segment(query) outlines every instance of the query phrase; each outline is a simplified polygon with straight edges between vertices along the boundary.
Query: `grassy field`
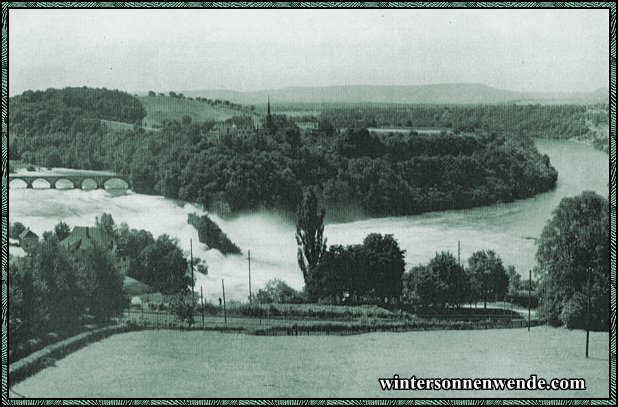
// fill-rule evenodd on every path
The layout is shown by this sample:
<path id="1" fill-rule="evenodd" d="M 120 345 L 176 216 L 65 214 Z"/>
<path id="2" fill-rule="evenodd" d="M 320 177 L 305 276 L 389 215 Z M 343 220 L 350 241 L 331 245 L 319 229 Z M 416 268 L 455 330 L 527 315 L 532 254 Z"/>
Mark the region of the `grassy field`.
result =
<path id="1" fill-rule="evenodd" d="M 190 331 L 145 331 L 116 335 L 79 350 L 13 387 L 11 396 L 40 397 L 177 398 L 268 398 L 272 397 L 361 398 L 389 397 L 402 398 L 426 398 L 445 397 L 468 398 L 573 398 L 609 397 L 609 335 L 605 333 L 591 333 L 590 359 L 584 359 L 585 332 L 537 326 L 529 332 L 525 329 L 503 330 L 392 333 L 378 333 L 344 336 L 253 337 L 242 334 Z M 541 378 L 584 378 L 588 389 L 581 391 L 397 391 L 384 392 L 379 388 L 378 378 L 392 378 L 395 373 L 402 377 L 443 378 L 528 378 L 532 373 Z"/>
<path id="2" fill-rule="evenodd" d="M 139 98 L 143 105 L 147 114 L 143 121 L 145 127 L 152 127 L 160 124 L 165 120 L 174 120 L 181 121 L 184 116 L 188 115 L 192 117 L 193 122 L 219 121 L 223 121 L 235 115 L 245 115 L 249 113 L 232 109 L 223 105 L 212 106 L 207 103 L 194 100 L 159 96 L 153 97 L 144 96 Z"/>

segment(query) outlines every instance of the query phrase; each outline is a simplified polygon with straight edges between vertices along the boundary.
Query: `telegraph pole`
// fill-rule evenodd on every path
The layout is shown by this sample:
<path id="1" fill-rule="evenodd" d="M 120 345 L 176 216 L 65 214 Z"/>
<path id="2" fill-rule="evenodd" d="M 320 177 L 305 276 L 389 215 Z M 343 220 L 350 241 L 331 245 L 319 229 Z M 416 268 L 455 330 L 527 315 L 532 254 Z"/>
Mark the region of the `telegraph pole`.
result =
<path id="1" fill-rule="evenodd" d="M 195 287 L 194 272 L 193 267 L 193 263 L 192 244 L 192 239 L 190 239 L 190 265 L 191 269 L 192 287 L 192 292 Z M 193 293 L 192 294 L 193 296 Z"/>
<path id="2" fill-rule="evenodd" d="M 457 265 L 458 263 L 461 267 L 461 240 L 458 240 L 457 243 Z"/>
<path id="3" fill-rule="evenodd" d="M 224 322 L 227 323 L 226 307 L 225 292 L 224 284 L 224 280 L 222 278 L 222 282 L 223 298 L 224 316 Z"/>
<path id="4" fill-rule="evenodd" d="M 249 285 L 249 298 L 250 306 L 252 303 L 252 299 L 251 280 L 251 262 L 250 249 L 248 252 L 248 267 Z"/>
<path id="5" fill-rule="evenodd" d="M 588 266 L 588 284 L 587 293 L 588 297 L 587 306 L 587 311 L 586 342 L 586 346 L 585 357 L 588 358 L 589 356 L 589 344 L 590 322 L 590 298 L 591 292 L 590 294 L 591 284 L 591 276 L 592 268 Z"/>
<path id="6" fill-rule="evenodd" d="M 528 332 L 530 332 L 530 312 L 532 293 L 532 270 L 529 270 L 528 273 Z"/>
<path id="7" fill-rule="evenodd" d="M 200 287 L 200 291 L 201 303 L 201 308 L 202 324 L 204 327 L 204 306 L 203 293 L 203 289 L 201 285 Z"/>

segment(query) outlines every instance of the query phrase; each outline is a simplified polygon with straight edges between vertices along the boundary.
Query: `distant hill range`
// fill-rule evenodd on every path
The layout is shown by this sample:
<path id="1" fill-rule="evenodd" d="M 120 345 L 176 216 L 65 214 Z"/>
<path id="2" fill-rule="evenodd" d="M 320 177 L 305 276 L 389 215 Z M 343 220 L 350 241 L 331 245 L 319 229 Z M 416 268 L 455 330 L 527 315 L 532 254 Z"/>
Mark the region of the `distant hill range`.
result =
<path id="1" fill-rule="evenodd" d="M 202 97 L 213 99 L 228 100 L 235 103 L 260 105 L 265 103 L 269 94 L 273 104 L 300 103 L 318 104 L 325 103 L 331 104 L 344 103 L 382 103 L 405 104 L 492 104 L 515 103 L 572 104 L 585 104 L 608 103 L 608 89 L 600 89 L 587 93 L 550 93 L 518 92 L 494 88 L 483 84 L 467 83 L 453 84 L 419 85 L 409 86 L 371 86 L 367 85 L 349 86 L 305 87 L 292 87 L 277 89 L 246 92 L 241 92 L 225 90 L 196 90 L 183 92 L 185 96 Z"/>

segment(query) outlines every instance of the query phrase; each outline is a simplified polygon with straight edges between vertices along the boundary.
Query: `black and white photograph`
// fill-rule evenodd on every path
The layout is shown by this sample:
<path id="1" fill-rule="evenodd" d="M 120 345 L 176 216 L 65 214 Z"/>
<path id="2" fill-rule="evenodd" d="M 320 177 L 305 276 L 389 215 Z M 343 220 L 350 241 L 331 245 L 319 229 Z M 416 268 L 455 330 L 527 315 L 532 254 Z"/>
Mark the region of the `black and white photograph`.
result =
<path id="1" fill-rule="evenodd" d="M 2 6 L 2 134 L 3 402 L 63 398 L 69 404 L 87 399 L 200 400 L 340 403 L 382 399 L 473 401 L 482 399 L 615 401 L 615 197 L 615 3 L 583 8 L 528 7 L 537 3 L 503 3 L 501 8 L 393 8 L 397 3 L 319 3 L 323 9 L 308 3 L 243 3 L 247 8 L 217 8 L 225 3 L 173 3 L 187 8 L 127 3 L 12 3 Z"/>

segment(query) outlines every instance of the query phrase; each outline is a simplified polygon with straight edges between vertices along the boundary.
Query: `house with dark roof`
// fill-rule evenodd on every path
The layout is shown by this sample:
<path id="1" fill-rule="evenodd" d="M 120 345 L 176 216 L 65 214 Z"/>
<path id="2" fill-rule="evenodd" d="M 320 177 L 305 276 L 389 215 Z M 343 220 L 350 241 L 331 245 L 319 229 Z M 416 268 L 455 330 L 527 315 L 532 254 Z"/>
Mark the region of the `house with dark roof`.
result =
<path id="1" fill-rule="evenodd" d="M 253 120 L 250 116 L 234 116 L 223 122 L 217 123 L 209 132 L 210 137 L 216 139 L 220 139 L 226 136 L 243 137 L 249 137 L 255 133 L 255 128 Z"/>
<path id="2" fill-rule="evenodd" d="M 38 242 L 39 238 L 39 236 L 33 232 L 28 228 L 27 228 L 19 234 L 18 238 L 20 247 L 23 247 L 29 244 L 34 242 Z"/>
<path id="3" fill-rule="evenodd" d="M 60 245 L 70 250 L 85 250 L 94 247 L 95 245 L 99 245 L 111 251 L 115 249 L 115 245 L 113 239 L 100 229 L 95 227 L 89 227 L 75 226 L 68 237 L 67 237 L 60 242 Z"/>

